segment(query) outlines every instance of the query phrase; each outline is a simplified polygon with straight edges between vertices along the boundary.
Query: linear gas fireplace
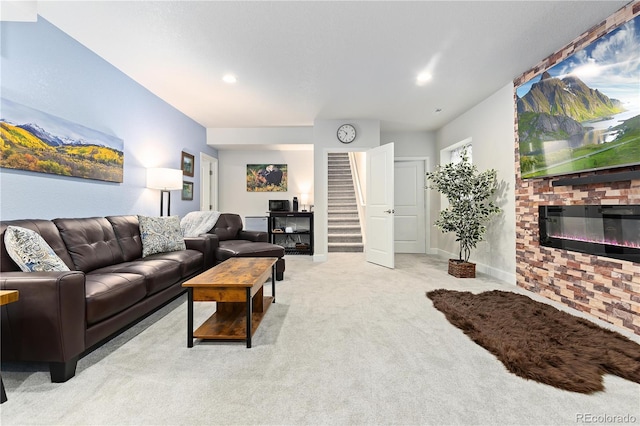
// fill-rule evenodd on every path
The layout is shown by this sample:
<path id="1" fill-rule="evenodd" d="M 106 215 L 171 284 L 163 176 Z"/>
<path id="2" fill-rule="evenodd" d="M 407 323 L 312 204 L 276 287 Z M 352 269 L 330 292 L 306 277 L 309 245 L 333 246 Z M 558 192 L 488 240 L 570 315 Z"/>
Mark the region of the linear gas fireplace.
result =
<path id="1" fill-rule="evenodd" d="M 591 205 L 587 206 L 539 206 L 539 218 L 540 244 L 545 246 L 631 261 L 640 263 L 640 205 Z"/>

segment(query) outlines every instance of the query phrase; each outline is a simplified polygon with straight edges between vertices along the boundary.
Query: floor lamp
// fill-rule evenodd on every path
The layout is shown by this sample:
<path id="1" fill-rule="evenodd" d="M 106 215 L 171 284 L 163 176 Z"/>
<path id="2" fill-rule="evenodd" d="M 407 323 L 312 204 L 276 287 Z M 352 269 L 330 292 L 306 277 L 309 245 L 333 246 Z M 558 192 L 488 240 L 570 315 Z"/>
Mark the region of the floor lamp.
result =
<path id="1" fill-rule="evenodd" d="M 182 182 L 183 174 L 182 170 L 166 168 L 149 168 L 147 171 L 147 188 L 156 189 L 161 190 L 160 209 L 160 216 L 164 216 L 164 207 L 163 203 L 165 192 L 167 195 L 167 216 L 170 216 L 170 191 L 182 189 L 183 181 Z"/>

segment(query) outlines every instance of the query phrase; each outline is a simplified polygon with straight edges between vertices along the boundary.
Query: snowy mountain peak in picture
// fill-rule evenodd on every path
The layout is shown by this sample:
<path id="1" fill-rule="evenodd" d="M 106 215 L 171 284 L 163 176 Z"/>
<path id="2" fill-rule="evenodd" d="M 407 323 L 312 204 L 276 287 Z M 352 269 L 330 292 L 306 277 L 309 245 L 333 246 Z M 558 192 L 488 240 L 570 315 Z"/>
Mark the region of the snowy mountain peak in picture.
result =
<path id="1" fill-rule="evenodd" d="M 640 97 L 637 92 L 640 79 L 640 17 L 636 17 L 563 60 L 547 70 L 516 88 L 520 169 L 522 178 L 537 178 L 635 165 L 640 164 Z"/>

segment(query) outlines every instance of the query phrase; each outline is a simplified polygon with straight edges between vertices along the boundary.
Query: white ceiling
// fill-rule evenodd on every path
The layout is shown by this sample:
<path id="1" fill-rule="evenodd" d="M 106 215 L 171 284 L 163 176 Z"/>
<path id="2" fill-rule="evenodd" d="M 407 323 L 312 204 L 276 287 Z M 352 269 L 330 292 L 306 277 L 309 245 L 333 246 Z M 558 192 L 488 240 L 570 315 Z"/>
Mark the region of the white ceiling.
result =
<path id="1" fill-rule="evenodd" d="M 38 1 L 38 13 L 165 101 L 207 128 L 293 126 L 309 126 L 317 119 L 380 119 L 382 130 L 435 130 L 475 105 L 627 3 L 610 1 L 384 1 L 274 1 L 103 1 Z M 430 68 L 433 80 L 422 86 L 416 86 L 416 74 Z M 235 74 L 239 81 L 233 85 L 222 83 L 222 76 L 229 72 Z"/>

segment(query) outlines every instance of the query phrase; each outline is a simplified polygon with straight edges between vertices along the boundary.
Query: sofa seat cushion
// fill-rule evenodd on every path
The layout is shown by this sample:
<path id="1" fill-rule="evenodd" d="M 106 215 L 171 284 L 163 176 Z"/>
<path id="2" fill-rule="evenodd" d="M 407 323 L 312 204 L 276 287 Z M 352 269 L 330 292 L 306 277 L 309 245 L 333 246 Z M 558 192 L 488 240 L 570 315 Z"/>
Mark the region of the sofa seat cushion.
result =
<path id="1" fill-rule="evenodd" d="M 273 244 L 261 242 L 254 242 L 243 240 L 227 240 L 225 241 L 220 241 L 219 247 L 216 250 L 216 257 L 219 261 L 223 261 L 233 257 L 284 257 L 284 248 L 281 246 Z"/>
<path id="2" fill-rule="evenodd" d="M 204 265 L 204 255 L 201 251 L 187 249 L 185 250 L 154 254 L 145 258 L 145 261 L 158 259 L 159 260 L 163 260 L 172 261 L 178 263 L 180 267 L 180 274 L 181 278 L 186 278 L 196 273 L 202 272 Z"/>
<path id="3" fill-rule="evenodd" d="M 166 288 L 180 281 L 181 275 L 180 264 L 174 261 L 159 259 L 147 260 L 146 258 L 143 260 L 138 260 L 105 267 L 92 272 L 101 274 L 116 273 L 129 273 L 139 275 L 143 277 L 146 288 L 146 295 L 150 295 Z"/>
<path id="4" fill-rule="evenodd" d="M 128 308 L 144 298 L 147 293 L 143 275 L 127 273 L 110 273 L 106 274 L 96 273 L 91 273 L 86 275 L 85 293 L 86 295 L 86 319 L 88 325 L 94 324 L 120 312 Z"/>

